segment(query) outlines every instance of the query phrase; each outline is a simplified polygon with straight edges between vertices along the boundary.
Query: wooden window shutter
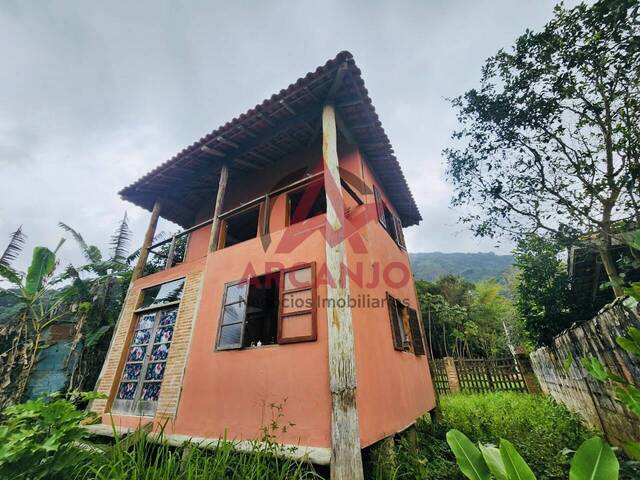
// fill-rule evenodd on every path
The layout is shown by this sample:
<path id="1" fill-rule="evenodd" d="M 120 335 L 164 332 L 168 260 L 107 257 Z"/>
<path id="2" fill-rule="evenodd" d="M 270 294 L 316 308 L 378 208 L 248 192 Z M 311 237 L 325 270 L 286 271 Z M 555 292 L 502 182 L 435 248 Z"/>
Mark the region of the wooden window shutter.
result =
<path id="1" fill-rule="evenodd" d="M 425 355 L 424 341 L 422 335 L 420 325 L 420 321 L 416 309 L 409 309 L 409 321 L 413 346 L 414 353 L 417 355 Z"/>
<path id="2" fill-rule="evenodd" d="M 387 303 L 388 307 L 391 326 L 394 349 L 400 351 L 404 350 L 402 334 L 401 328 L 401 321 L 396 302 L 395 298 L 388 293 L 387 294 Z"/>
<path id="3" fill-rule="evenodd" d="M 378 219 L 383 226 L 387 228 L 385 216 L 384 211 L 384 204 L 382 200 L 381 195 L 379 191 L 375 185 L 373 185 L 373 189 L 376 208 Z"/>
<path id="4" fill-rule="evenodd" d="M 317 340 L 317 316 L 316 293 L 316 281 L 315 262 L 283 270 L 280 275 L 280 289 L 279 310 L 277 332 L 277 339 L 279 344 L 312 341 Z"/>
<path id="5" fill-rule="evenodd" d="M 401 220 L 397 217 L 393 216 L 394 219 L 397 236 L 397 241 L 399 246 L 405 249 L 406 249 L 406 246 L 403 231 Z"/>

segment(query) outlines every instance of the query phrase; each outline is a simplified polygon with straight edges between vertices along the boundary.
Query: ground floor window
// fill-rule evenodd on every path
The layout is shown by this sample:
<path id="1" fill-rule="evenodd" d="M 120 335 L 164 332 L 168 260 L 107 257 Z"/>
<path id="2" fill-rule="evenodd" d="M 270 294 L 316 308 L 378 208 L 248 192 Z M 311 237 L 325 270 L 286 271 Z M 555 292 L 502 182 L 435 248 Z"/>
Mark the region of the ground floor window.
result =
<path id="1" fill-rule="evenodd" d="M 222 301 L 222 309 L 217 342 L 217 350 L 226 350 L 316 340 L 317 332 L 315 301 L 315 271 L 314 264 L 306 264 L 293 268 L 254 277 L 238 282 L 231 283 L 226 285 Z"/>
<path id="2" fill-rule="evenodd" d="M 176 303 L 180 300 L 184 279 L 148 289 L 143 292 L 142 310 L 138 313 L 128 349 L 125 353 L 125 362 L 113 404 L 113 413 L 153 416 L 155 413 L 164 377 L 178 312 L 178 307 Z M 154 305 L 162 292 L 170 292 L 169 296 L 172 300 L 172 304 L 152 310 L 143 307 L 149 304 Z M 180 289 L 180 295 L 176 294 L 176 289 Z"/>

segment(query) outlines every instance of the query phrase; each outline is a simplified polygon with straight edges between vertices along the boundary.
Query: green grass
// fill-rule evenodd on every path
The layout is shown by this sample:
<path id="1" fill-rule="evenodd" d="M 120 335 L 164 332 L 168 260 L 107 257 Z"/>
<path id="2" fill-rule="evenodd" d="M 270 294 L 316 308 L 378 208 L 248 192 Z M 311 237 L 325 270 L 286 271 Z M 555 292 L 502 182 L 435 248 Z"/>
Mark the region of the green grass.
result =
<path id="1" fill-rule="evenodd" d="M 164 444 L 151 443 L 147 437 L 142 435 L 134 444 L 127 447 L 118 441 L 112 446 L 106 447 L 104 456 L 90 465 L 76 478 L 86 480 L 215 480 L 219 479 L 232 480 L 283 480 L 287 479 L 298 480 L 319 478 L 314 469 L 308 462 L 291 460 L 281 456 L 283 447 L 271 442 L 261 443 L 255 442 L 251 453 L 239 453 L 234 447 L 234 442 L 224 440 L 211 450 L 199 448 L 192 444 L 177 449 Z"/>
<path id="2" fill-rule="evenodd" d="M 460 430 L 474 442 L 498 444 L 501 437 L 510 440 L 536 473 L 538 480 L 567 479 L 571 454 L 566 449 L 574 450 L 592 434 L 576 415 L 551 400 L 544 397 L 512 392 L 485 394 L 460 394 L 441 397 L 441 421 L 436 424 L 425 418 L 418 421 L 418 452 L 413 454 L 404 441 L 397 448 L 395 473 L 392 478 L 447 480 L 464 478 L 457 467 L 453 456 L 445 439 L 446 432 L 453 428 Z"/>

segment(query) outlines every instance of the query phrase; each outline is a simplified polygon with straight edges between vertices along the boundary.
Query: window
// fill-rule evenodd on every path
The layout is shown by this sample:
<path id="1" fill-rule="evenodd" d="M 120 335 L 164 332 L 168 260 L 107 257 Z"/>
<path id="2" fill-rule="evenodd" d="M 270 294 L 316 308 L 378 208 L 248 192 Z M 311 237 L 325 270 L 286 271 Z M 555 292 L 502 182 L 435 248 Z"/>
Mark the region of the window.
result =
<path id="1" fill-rule="evenodd" d="M 387 302 L 391 326 L 394 349 L 401 351 L 410 351 L 418 355 L 425 355 L 425 351 L 420 321 L 417 311 L 407 306 L 399 300 L 387 293 Z"/>
<path id="2" fill-rule="evenodd" d="M 260 206 L 255 206 L 237 213 L 235 213 L 223 219 L 223 222 L 220 234 L 220 248 L 228 247 L 251 239 L 256 237 L 258 232 L 258 226 Z"/>
<path id="3" fill-rule="evenodd" d="M 156 306 L 166 304 L 168 298 L 180 298 L 185 279 L 181 279 L 144 290 L 142 304 L 148 306 L 145 310 L 139 313 L 126 355 L 124 367 L 113 405 L 113 411 L 122 414 L 145 415 L 154 415 L 156 410 L 171 344 L 178 311 L 176 305 L 166 308 L 162 308 L 149 312 L 149 306 Z M 180 294 L 175 293 L 179 290 Z"/>
<path id="4" fill-rule="evenodd" d="M 217 343 L 217 350 L 236 349 L 317 340 L 317 329 L 315 307 L 315 267 L 313 263 L 260 276 L 236 283 L 228 284 L 225 290 Z"/>
<path id="5" fill-rule="evenodd" d="M 301 188 L 288 193 L 287 197 L 288 207 L 288 225 L 292 225 L 299 222 L 309 219 L 318 215 L 326 213 L 326 196 L 324 186 L 322 182 L 317 181 L 308 184 Z"/>
<path id="6" fill-rule="evenodd" d="M 143 291 L 143 297 L 140 308 L 150 308 L 162 306 L 162 305 L 179 301 L 182 297 L 185 279 L 183 278 L 148 288 Z"/>
<path id="7" fill-rule="evenodd" d="M 378 219 L 382 225 L 391 237 L 401 248 L 406 249 L 406 247 L 401 220 L 393 214 L 383 200 L 380 192 L 375 185 L 373 189 Z"/>

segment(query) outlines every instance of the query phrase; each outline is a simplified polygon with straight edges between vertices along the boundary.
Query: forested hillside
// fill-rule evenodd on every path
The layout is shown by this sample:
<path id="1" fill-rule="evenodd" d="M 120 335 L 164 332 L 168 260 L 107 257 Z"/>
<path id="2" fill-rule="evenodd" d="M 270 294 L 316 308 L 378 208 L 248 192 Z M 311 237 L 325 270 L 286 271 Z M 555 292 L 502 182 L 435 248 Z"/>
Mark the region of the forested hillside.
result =
<path id="1" fill-rule="evenodd" d="M 424 253 L 410 253 L 410 259 L 415 277 L 422 280 L 434 280 L 444 275 L 449 274 L 460 276 L 471 282 L 476 282 L 485 279 L 494 278 L 502 282 L 503 275 L 513 263 L 513 257 L 509 255 L 497 255 L 492 252 L 464 253 L 422 252 Z"/>

